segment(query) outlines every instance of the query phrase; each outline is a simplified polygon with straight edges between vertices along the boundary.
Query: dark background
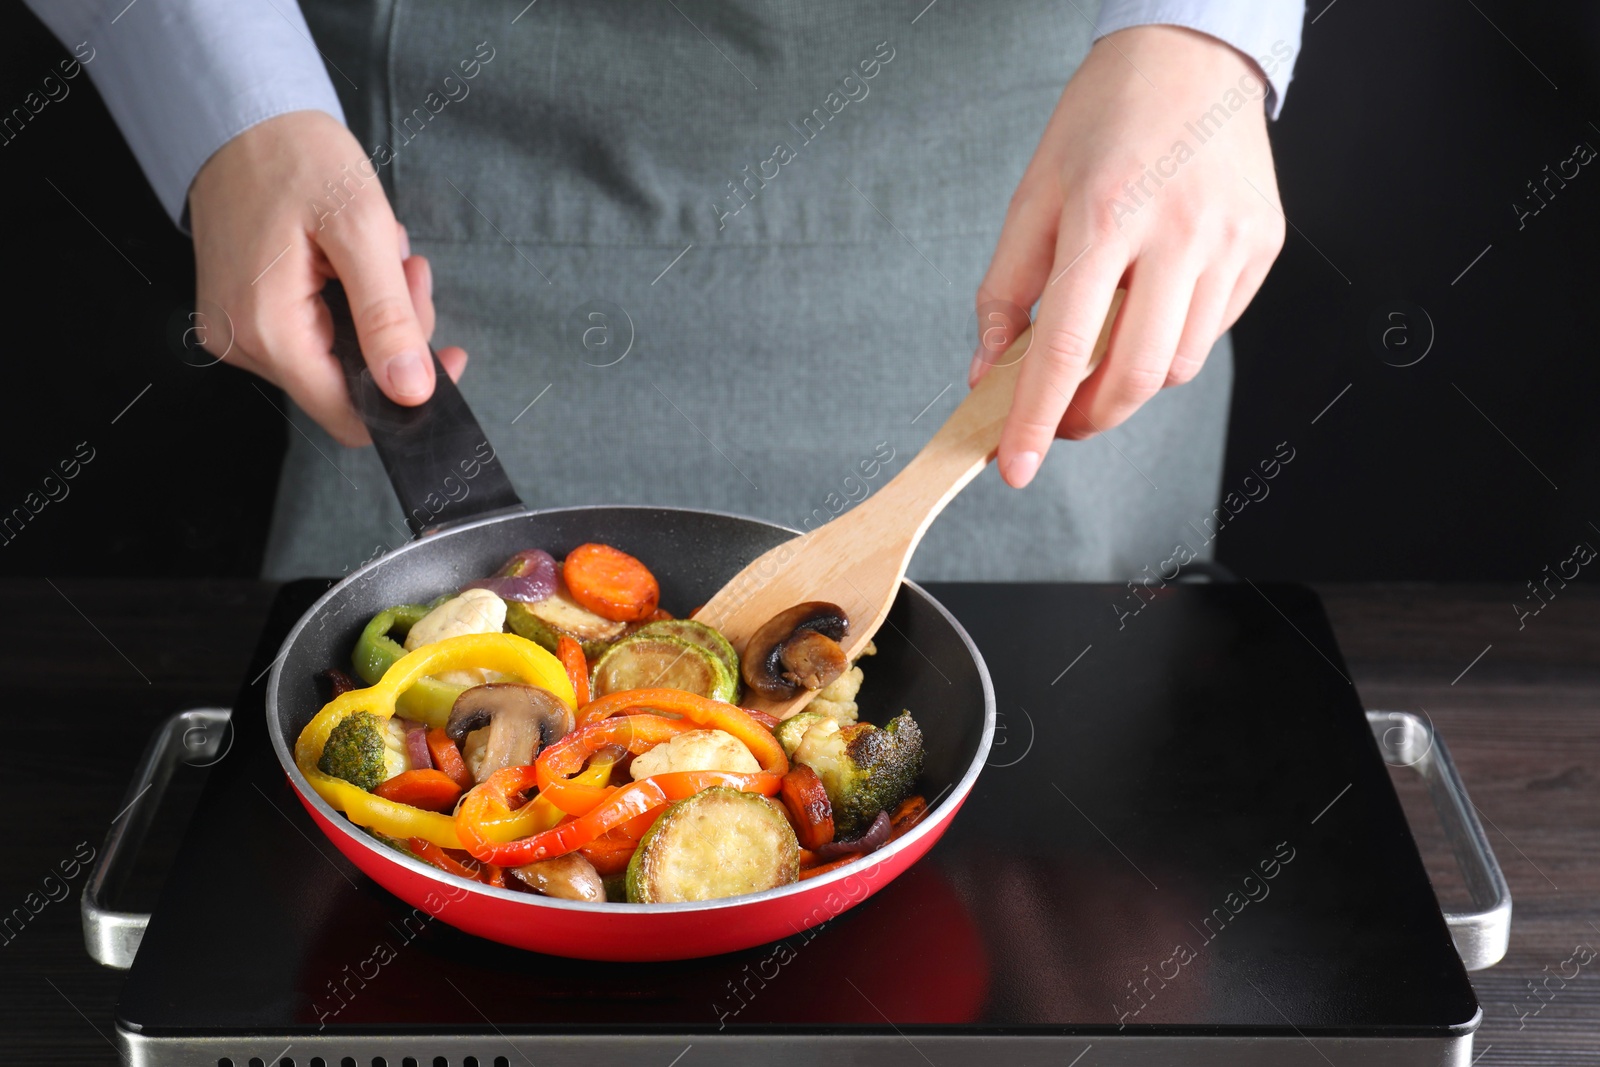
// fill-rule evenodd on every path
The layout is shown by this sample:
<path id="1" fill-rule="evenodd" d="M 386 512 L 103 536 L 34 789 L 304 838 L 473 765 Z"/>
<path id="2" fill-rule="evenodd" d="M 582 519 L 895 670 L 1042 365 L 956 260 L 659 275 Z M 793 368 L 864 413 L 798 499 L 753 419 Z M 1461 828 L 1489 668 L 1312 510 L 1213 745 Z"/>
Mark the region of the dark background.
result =
<path id="1" fill-rule="evenodd" d="M 1297 457 L 1219 536 L 1220 558 L 1245 575 L 1323 580 L 1530 580 L 1567 557 L 1580 539 L 1600 546 L 1600 450 L 1592 410 L 1600 396 L 1594 337 L 1600 276 L 1600 158 L 1588 164 L 1520 228 L 1513 204 L 1583 141 L 1600 149 L 1596 54 L 1600 49 L 1600 11 L 1588 5 L 1437 0 L 1399 5 L 1370 0 L 1310 0 L 1305 46 L 1283 116 L 1272 129 L 1290 232 L 1284 253 L 1235 333 L 1239 361 L 1224 489 L 1232 489 L 1283 440 Z M 85 440 L 95 452 L 62 501 L 49 504 L 0 553 L 0 574 L 254 575 L 259 563 L 288 424 L 242 372 L 186 364 L 179 341 L 194 289 L 191 250 L 162 212 L 85 76 L 0 150 L 9 256 L 6 414 L 0 439 L 0 514 L 11 510 Z M 0 100 L 9 111 L 67 54 L 16 0 L 0 1 Z"/>

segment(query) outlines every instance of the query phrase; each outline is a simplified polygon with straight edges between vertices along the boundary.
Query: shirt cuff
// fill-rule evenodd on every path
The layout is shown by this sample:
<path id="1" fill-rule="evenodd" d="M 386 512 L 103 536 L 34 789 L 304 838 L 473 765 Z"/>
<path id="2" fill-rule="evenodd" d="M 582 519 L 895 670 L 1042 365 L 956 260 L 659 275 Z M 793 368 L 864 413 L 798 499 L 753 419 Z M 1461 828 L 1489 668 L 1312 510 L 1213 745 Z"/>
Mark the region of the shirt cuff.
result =
<path id="1" fill-rule="evenodd" d="M 1254 2 L 1219 3 L 1214 0 L 1106 0 L 1095 25 L 1096 40 L 1119 30 L 1141 25 L 1164 24 L 1188 28 L 1219 39 L 1255 61 L 1267 79 L 1266 114 L 1271 119 L 1278 118 L 1300 49 L 1304 7 L 1303 0 L 1258 0 Z"/>
<path id="2" fill-rule="evenodd" d="M 165 210 L 180 228 L 186 228 L 188 190 L 200 168 L 222 145 L 253 125 L 277 115 L 300 110 L 321 110 L 344 122 L 344 113 L 296 0 L 187 0 L 181 3 L 144 2 L 130 5 L 124 0 L 27 0 L 30 7 L 86 69 Z"/>

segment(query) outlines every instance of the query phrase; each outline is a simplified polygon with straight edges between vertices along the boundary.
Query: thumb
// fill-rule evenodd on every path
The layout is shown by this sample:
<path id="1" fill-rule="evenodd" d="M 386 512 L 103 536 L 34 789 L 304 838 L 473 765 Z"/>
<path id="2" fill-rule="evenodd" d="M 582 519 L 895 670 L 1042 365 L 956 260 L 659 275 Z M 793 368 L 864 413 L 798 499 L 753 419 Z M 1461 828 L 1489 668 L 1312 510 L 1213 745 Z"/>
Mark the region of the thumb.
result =
<path id="1" fill-rule="evenodd" d="M 323 250 L 346 291 L 361 350 L 376 383 L 389 398 L 403 405 L 414 406 L 426 400 L 434 389 L 434 372 L 424 330 L 415 309 L 402 263 L 399 233 L 391 221 L 388 225 L 356 225 L 341 229 L 324 240 Z"/>

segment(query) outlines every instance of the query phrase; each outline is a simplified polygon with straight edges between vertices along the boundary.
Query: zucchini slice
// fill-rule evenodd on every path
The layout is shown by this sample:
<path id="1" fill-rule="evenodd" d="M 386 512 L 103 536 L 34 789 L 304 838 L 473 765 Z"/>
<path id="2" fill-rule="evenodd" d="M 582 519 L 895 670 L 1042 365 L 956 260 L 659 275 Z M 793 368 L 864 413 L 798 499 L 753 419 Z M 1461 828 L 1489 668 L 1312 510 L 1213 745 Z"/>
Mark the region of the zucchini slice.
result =
<path id="1" fill-rule="evenodd" d="M 562 635 L 570 636 L 579 642 L 587 658 L 592 662 L 624 634 L 628 627 L 628 623 L 609 620 L 585 609 L 573 599 L 563 583 L 558 583 L 556 590 L 546 599 L 532 603 L 509 601 L 505 623 L 511 631 L 554 652 Z"/>
<path id="2" fill-rule="evenodd" d="M 646 833 L 627 868 L 627 897 L 630 903 L 664 903 L 708 900 L 754 893 L 797 881 L 799 873 L 799 843 L 781 808 L 761 795 L 715 786 L 669 806 Z"/>
<path id="3" fill-rule="evenodd" d="M 740 674 L 740 661 L 738 655 L 726 638 L 715 628 L 693 619 L 668 619 L 649 623 L 639 629 L 637 634 L 672 637 L 700 645 L 721 660 L 731 677 L 737 680 Z"/>
<path id="4" fill-rule="evenodd" d="M 732 703 L 736 695 L 736 683 L 720 659 L 699 644 L 673 637 L 638 633 L 617 642 L 594 664 L 592 689 L 595 697 L 628 689 L 663 688 L 682 690 L 713 699 Z"/>

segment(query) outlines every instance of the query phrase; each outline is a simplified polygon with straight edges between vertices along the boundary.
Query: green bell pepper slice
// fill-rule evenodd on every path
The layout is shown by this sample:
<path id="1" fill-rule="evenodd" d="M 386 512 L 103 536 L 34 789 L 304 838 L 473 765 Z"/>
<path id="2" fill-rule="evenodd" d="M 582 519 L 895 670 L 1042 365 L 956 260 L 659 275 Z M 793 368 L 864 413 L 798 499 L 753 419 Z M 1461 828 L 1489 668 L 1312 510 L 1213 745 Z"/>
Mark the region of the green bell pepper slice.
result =
<path id="1" fill-rule="evenodd" d="M 352 657 L 352 666 L 359 677 L 369 685 L 376 685 L 392 665 L 407 653 L 395 634 L 402 639 L 412 626 L 431 610 L 431 605 L 406 604 L 394 607 L 378 614 L 367 624 L 356 644 Z M 464 691 L 465 687 L 441 682 L 431 677 L 423 677 L 396 699 L 396 711 L 405 717 L 435 727 L 444 727 L 457 697 Z"/>

